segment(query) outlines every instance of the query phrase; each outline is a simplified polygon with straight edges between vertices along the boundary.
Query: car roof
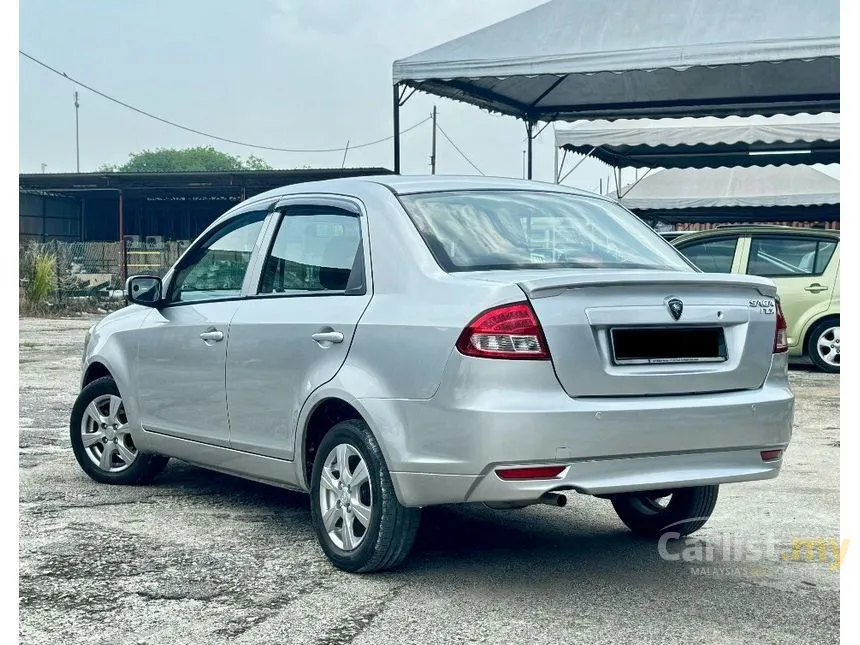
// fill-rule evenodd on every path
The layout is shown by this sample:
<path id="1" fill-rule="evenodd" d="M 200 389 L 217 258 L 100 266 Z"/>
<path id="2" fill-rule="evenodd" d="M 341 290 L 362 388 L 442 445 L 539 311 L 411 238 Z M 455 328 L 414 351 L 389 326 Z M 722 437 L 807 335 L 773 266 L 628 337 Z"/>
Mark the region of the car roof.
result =
<path id="1" fill-rule="evenodd" d="M 670 240 L 674 243 L 686 242 L 695 239 L 736 234 L 753 234 L 784 235 L 788 234 L 798 236 L 825 237 L 840 239 L 839 229 L 829 229 L 783 226 L 784 225 L 733 225 L 731 226 L 719 226 L 711 229 L 687 232 L 683 235 Z"/>
<path id="2" fill-rule="evenodd" d="M 555 192 L 578 195 L 614 202 L 613 198 L 563 185 L 539 181 L 497 177 L 446 175 L 370 175 L 357 177 L 338 178 L 318 181 L 297 183 L 273 189 L 254 196 L 233 208 L 231 212 L 252 202 L 284 196 L 306 193 L 348 195 L 359 196 L 371 186 L 383 186 L 396 195 L 463 190 L 526 190 Z"/>

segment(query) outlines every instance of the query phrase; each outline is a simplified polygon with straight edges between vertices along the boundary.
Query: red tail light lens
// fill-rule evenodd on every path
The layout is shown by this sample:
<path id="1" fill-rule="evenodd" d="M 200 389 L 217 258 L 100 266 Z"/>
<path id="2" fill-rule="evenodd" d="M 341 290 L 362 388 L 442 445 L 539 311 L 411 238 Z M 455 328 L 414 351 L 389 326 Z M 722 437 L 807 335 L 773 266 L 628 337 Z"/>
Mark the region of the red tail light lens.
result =
<path id="1" fill-rule="evenodd" d="M 564 471 L 565 466 L 544 466 L 542 467 L 510 468 L 496 470 L 497 476 L 504 480 L 520 480 L 543 479 L 551 479 L 556 477 Z"/>
<path id="2" fill-rule="evenodd" d="M 776 303 L 776 328 L 774 342 L 773 353 L 780 353 L 788 351 L 787 338 L 787 323 L 785 318 L 779 300 Z"/>
<path id="3" fill-rule="evenodd" d="M 488 310 L 478 316 L 463 330 L 456 344 L 458 350 L 464 355 L 487 358 L 546 360 L 550 358 L 542 330 L 531 306 L 526 301 L 502 306 Z"/>
<path id="4" fill-rule="evenodd" d="M 762 461 L 773 461 L 778 459 L 783 455 L 783 450 L 779 449 L 774 450 L 769 450 L 761 451 L 760 453 Z"/>

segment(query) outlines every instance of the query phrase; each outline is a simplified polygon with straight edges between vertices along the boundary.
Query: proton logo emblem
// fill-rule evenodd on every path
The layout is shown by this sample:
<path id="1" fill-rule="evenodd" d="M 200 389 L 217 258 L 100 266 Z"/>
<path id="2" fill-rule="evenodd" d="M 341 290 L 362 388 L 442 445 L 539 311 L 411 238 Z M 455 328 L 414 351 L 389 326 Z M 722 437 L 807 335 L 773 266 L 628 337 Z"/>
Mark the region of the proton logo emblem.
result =
<path id="1" fill-rule="evenodd" d="M 670 314 L 675 321 L 679 320 L 683 312 L 683 303 L 680 299 L 672 297 L 666 300 L 666 305 Z"/>

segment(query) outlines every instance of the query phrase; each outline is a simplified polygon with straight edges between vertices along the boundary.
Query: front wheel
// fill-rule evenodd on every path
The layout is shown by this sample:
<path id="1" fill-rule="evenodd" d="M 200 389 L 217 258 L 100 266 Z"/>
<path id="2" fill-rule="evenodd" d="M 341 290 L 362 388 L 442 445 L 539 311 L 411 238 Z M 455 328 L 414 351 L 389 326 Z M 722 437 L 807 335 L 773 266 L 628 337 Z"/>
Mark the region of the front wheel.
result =
<path id="1" fill-rule="evenodd" d="M 349 572 L 374 572 L 396 567 L 404 561 L 413 545 L 419 524 L 420 509 L 403 507 L 398 501 L 381 451 L 367 424 L 360 420 L 346 420 L 336 424 L 323 439 L 316 453 L 311 480 L 311 511 L 314 530 L 325 554 L 334 565 Z"/>
<path id="2" fill-rule="evenodd" d="M 80 467 L 94 480 L 102 483 L 131 485 L 150 483 L 164 468 L 169 460 L 165 456 L 140 453 L 133 441 L 121 396 L 113 377 L 102 377 L 88 384 L 78 396 L 72 410 L 70 425 L 70 436 L 73 452 Z"/>
<path id="3" fill-rule="evenodd" d="M 839 373 L 841 365 L 840 322 L 838 318 L 819 322 L 813 327 L 808 336 L 807 353 L 810 359 L 818 369 L 830 373 Z"/>
<path id="4" fill-rule="evenodd" d="M 712 485 L 661 491 L 647 491 L 613 496 L 611 500 L 614 508 L 622 522 L 634 533 L 647 537 L 658 537 L 666 532 L 674 532 L 684 536 L 691 534 L 704 526 L 714 509 L 718 495 L 718 485 Z"/>

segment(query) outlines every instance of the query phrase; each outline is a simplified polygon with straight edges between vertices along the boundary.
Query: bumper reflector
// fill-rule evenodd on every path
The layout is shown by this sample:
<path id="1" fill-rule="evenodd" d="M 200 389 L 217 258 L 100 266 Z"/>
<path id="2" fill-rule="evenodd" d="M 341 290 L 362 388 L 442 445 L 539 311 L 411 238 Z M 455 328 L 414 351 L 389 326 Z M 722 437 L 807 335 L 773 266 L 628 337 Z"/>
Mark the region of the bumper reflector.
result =
<path id="1" fill-rule="evenodd" d="M 541 467 L 512 468 L 498 469 L 495 472 L 500 479 L 507 480 L 522 480 L 545 479 L 550 479 L 554 478 L 564 471 L 567 466 L 545 466 Z"/>
<path id="2" fill-rule="evenodd" d="M 773 461 L 778 459 L 783 455 L 783 450 L 779 449 L 774 450 L 767 450 L 759 452 L 763 461 Z"/>

